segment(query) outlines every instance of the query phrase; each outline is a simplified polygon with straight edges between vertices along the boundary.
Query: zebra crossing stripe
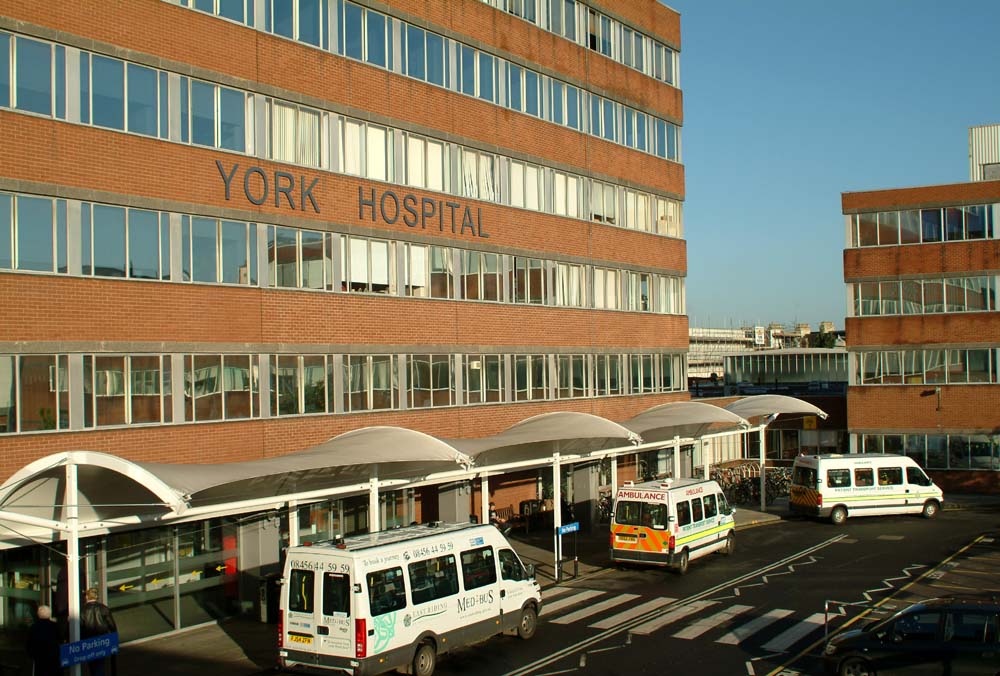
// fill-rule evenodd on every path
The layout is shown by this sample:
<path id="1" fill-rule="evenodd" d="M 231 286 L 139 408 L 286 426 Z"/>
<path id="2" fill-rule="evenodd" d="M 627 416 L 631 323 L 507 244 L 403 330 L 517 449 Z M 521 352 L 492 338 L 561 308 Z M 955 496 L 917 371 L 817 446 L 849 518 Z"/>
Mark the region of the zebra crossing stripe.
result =
<path id="1" fill-rule="evenodd" d="M 571 587 L 553 587 L 542 591 L 542 596 L 543 602 L 547 602 L 551 599 L 558 597 L 575 590 Z"/>
<path id="2" fill-rule="evenodd" d="M 711 629 L 718 627 L 728 622 L 737 616 L 751 609 L 753 606 L 740 605 L 736 604 L 711 616 L 692 622 L 689 626 L 673 635 L 676 638 L 690 640 L 698 637 Z"/>
<path id="3" fill-rule="evenodd" d="M 607 629 L 618 626 L 625 622 L 629 621 L 646 613 L 663 607 L 675 601 L 675 598 L 667 597 L 663 597 L 653 599 L 615 615 L 604 619 L 588 626 L 597 629 Z"/>
<path id="4" fill-rule="evenodd" d="M 555 619 L 551 621 L 555 624 L 568 624 L 591 616 L 632 600 L 639 597 L 637 594 L 625 593 L 589 606 Z"/>
<path id="5" fill-rule="evenodd" d="M 716 604 L 718 602 L 712 601 L 696 601 L 681 607 L 640 625 L 632 629 L 631 633 L 641 635 L 648 635 L 661 628 L 676 621 Z"/>
<path id="6" fill-rule="evenodd" d="M 825 617 L 823 613 L 817 613 L 810 616 L 774 638 L 770 641 L 762 646 L 763 650 L 774 653 L 783 652 L 796 642 L 823 625 Z"/>
<path id="7" fill-rule="evenodd" d="M 541 616 L 548 615 L 567 607 L 581 603 L 589 599 L 602 595 L 604 592 L 592 590 L 583 590 L 572 595 L 549 604 L 543 604 Z"/>
<path id="8" fill-rule="evenodd" d="M 717 643 L 732 645 L 736 645 L 755 633 L 775 622 L 794 613 L 792 610 L 780 609 L 775 609 L 733 630 L 717 640 Z"/>

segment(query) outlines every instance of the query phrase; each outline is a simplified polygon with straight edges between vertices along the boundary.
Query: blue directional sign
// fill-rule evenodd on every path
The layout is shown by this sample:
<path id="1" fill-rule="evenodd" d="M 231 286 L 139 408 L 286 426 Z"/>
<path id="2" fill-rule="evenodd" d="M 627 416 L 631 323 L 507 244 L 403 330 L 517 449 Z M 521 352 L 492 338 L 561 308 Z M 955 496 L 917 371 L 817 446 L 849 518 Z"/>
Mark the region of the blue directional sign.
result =
<path id="1" fill-rule="evenodd" d="M 579 522 L 571 522 L 573 523 L 566 524 L 559 527 L 558 531 L 560 535 L 576 532 L 580 530 Z"/>
<path id="2" fill-rule="evenodd" d="M 118 653 L 119 637 L 117 631 L 85 639 L 75 642 L 60 645 L 60 666 L 66 667 L 107 657 Z"/>

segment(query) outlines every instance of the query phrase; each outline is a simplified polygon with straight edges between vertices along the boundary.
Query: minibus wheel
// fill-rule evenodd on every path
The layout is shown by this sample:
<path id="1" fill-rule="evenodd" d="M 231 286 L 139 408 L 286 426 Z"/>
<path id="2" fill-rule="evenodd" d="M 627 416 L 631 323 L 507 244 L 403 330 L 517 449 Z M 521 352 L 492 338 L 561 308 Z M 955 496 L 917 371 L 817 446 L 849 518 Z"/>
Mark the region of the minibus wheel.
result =
<path id="1" fill-rule="evenodd" d="M 436 666 L 436 652 L 434 646 L 428 642 L 424 642 L 418 647 L 413 660 L 411 673 L 415 676 L 432 676 Z"/>
<path id="2" fill-rule="evenodd" d="M 688 549 L 685 548 L 681 553 L 678 562 L 676 566 L 676 571 L 679 575 L 683 575 L 687 573 L 689 564 L 689 554 Z"/>
<path id="3" fill-rule="evenodd" d="M 843 525 L 846 521 L 848 516 L 846 508 L 842 506 L 837 506 L 830 512 L 830 519 L 833 524 L 838 525 Z"/>
<path id="4" fill-rule="evenodd" d="M 921 514 L 925 519 L 932 519 L 936 517 L 939 511 L 939 504 L 934 500 L 927 500 L 924 505 Z"/>
<path id="5" fill-rule="evenodd" d="M 517 630 L 518 637 L 525 640 L 532 638 L 535 633 L 537 626 L 537 613 L 534 607 L 530 605 L 523 608 Z"/>
<path id="6" fill-rule="evenodd" d="M 841 664 L 838 672 L 840 676 L 875 676 L 875 672 L 867 661 L 861 658 L 849 658 Z"/>

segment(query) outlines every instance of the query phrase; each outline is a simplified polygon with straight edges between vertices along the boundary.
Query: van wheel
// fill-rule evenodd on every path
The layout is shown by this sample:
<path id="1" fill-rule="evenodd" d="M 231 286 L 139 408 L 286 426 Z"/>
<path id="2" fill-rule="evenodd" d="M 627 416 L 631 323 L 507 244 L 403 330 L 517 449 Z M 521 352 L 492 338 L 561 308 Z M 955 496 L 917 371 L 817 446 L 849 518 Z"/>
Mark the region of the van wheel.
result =
<path id="1" fill-rule="evenodd" d="M 939 504 L 934 500 L 928 500 L 924 505 L 921 514 L 925 519 L 932 519 L 936 517 L 939 511 Z"/>
<path id="2" fill-rule="evenodd" d="M 731 556 L 735 551 L 735 537 L 733 532 L 730 532 L 726 539 L 726 543 L 724 548 L 722 549 L 722 553 L 726 556 Z"/>
<path id="3" fill-rule="evenodd" d="M 415 676 L 432 676 L 436 666 L 436 652 L 433 645 L 425 642 L 419 646 L 413 660 L 411 673 Z"/>
<path id="4" fill-rule="evenodd" d="M 875 676 L 875 672 L 866 660 L 859 658 L 849 658 L 841 664 L 838 672 L 840 676 Z"/>
<path id="5" fill-rule="evenodd" d="M 846 522 L 848 515 L 846 508 L 839 506 L 831 510 L 830 519 L 834 525 L 842 525 Z"/>
<path id="6" fill-rule="evenodd" d="M 684 575 L 687 573 L 689 565 L 689 553 L 686 548 L 681 552 L 680 557 L 675 569 L 679 575 Z"/>
<path id="7" fill-rule="evenodd" d="M 526 640 L 532 638 L 535 633 L 537 626 L 537 612 L 533 606 L 527 606 L 522 611 L 519 623 L 517 629 L 517 633 L 520 638 Z"/>

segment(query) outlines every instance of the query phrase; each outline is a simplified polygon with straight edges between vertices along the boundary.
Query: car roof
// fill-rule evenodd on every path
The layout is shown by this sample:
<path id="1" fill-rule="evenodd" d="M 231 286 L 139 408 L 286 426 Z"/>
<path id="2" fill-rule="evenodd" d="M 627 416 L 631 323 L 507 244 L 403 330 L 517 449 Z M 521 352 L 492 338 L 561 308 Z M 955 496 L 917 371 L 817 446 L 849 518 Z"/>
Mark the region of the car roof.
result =
<path id="1" fill-rule="evenodd" d="M 962 597 L 953 596 L 928 599 L 924 601 L 914 604 L 905 610 L 916 609 L 936 609 L 943 610 L 966 609 L 979 609 L 994 612 L 1000 612 L 1000 599 L 996 598 Z"/>

